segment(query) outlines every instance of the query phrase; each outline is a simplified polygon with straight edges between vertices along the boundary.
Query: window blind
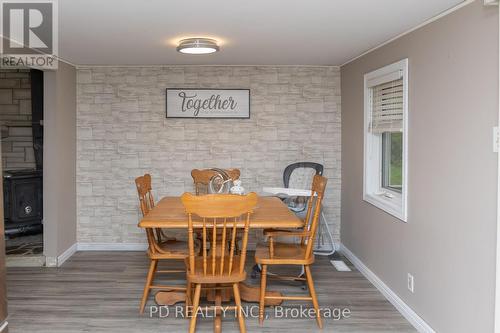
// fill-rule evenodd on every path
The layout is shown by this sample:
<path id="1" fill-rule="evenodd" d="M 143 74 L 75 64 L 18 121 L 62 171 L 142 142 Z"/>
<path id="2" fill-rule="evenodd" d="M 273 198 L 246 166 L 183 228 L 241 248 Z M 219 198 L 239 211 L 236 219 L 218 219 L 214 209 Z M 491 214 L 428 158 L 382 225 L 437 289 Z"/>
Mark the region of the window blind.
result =
<path id="1" fill-rule="evenodd" d="M 372 93 L 372 98 L 371 102 L 372 106 L 371 111 L 370 132 L 379 134 L 385 132 L 403 132 L 403 106 L 404 100 L 403 93 L 404 89 L 403 84 L 403 78 L 381 84 L 371 87 Z"/>

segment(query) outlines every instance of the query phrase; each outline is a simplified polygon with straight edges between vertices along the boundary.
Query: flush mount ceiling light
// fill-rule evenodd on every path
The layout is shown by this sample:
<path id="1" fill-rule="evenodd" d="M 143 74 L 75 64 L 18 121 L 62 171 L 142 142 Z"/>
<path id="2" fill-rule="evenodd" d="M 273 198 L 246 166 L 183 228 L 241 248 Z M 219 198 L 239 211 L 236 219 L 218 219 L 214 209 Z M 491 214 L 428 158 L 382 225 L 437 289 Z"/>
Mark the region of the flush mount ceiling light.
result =
<path id="1" fill-rule="evenodd" d="M 187 38 L 189 39 L 184 39 L 180 41 L 176 49 L 179 52 L 187 54 L 206 54 L 213 53 L 219 51 L 219 47 L 217 44 L 216 40 L 208 38 Z"/>

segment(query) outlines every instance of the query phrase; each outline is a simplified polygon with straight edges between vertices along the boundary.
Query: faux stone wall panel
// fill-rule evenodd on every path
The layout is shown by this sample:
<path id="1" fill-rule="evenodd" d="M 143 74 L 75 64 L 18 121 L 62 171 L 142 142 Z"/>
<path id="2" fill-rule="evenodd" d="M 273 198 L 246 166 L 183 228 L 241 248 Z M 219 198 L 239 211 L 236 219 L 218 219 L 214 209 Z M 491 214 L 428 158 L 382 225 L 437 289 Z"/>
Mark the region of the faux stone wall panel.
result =
<path id="1" fill-rule="evenodd" d="M 79 67 L 77 75 L 77 174 L 78 242 L 132 243 L 145 242 L 144 232 L 136 227 L 140 216 L 134 178 L 147 172 L 152 174 L 154 192 L 157 198 L 168 195 L 178 195 L 193 188 L 190 172 L 192 168 L 231 167 L 240 168 L 243 185 L 247 190 L 262 193 L 263 186 L 282 186 L 282 176 L 285 166 L 298 161 L 312 161 L 325 164 L 325 175 L 329 180 L 324 206 L 324 211 L 335 238 L 339 240 L 340 212 L 340 162 L 341 158 L 340 125 L 340 73 L 337 67 L 307 67 L 188 66 L 184 67 Z M 251 90 L 251 119 L 165 119 L 165 90 L 167 88 L 242 88 Z M 256 242 L 259 232 L 252 232 L 252 243 Z"/>
<path id="2" fill-rule="evenodd" d="M 35 168 L 34 154 L 33 150 L 31 120 L 31 95 L 30 74 L 29 70 L 3 69 L 0 72 L 0 123 L 2 134 L 2 165 L 4 170 L 24 169 Z"/>

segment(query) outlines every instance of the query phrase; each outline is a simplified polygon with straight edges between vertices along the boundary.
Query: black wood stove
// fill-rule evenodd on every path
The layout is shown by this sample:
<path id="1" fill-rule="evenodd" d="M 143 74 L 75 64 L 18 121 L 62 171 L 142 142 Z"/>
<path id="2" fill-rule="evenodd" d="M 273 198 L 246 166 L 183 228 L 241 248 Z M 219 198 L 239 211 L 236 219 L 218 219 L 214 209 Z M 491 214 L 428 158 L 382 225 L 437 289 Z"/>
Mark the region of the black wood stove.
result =
<path id="1" fill-rule="evenodd" d="M 4 188 L 4 203 L 5 225 L 5 232 L 7 236 L 13 236 L 21 234 L 27 234 L 38 233 L 42 231 L 43 206 L 42 197 L 42 170 L 18 170 L 14 171 L 6 171 L 3 176 Z"/>

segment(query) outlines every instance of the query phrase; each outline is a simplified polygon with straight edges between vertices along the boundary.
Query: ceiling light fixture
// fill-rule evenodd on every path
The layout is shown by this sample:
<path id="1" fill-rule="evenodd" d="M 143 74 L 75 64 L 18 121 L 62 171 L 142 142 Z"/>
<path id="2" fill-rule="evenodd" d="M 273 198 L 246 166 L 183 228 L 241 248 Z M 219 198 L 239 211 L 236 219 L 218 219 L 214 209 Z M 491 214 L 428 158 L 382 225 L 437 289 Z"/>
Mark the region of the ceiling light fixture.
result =
<path id="1" fill-rule="evenodd" d="M 176 49 L 179 52 L 187 54 L 208 54 L 213 53 L 219 51 L 219 47 L 216 40 L 208 38 L 187 38 L 189 39 L 184 39 L 180 41 Z"/>

